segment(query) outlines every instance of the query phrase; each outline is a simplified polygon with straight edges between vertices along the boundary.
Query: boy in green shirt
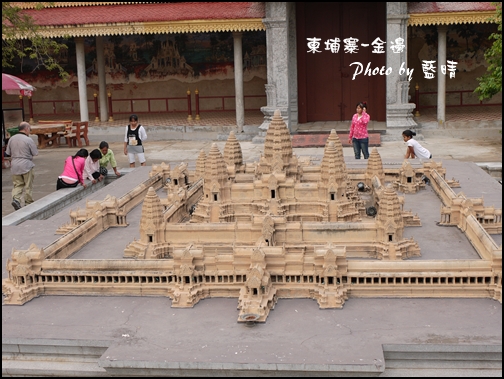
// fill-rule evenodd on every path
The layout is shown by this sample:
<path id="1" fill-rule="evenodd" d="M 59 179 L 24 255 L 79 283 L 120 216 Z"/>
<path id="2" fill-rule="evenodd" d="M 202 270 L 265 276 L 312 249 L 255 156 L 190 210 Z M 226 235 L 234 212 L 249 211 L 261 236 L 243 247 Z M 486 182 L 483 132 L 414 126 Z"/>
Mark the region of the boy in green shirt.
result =
<path id="1" fill-rule="evenodd" d="M 102 153 L 102 157 L 99 162 L 100 162 L 100 173 L 105 176 L 108 172 L 107 167 L 109 163 L 110 163 L 117 177 L 121 176 L 121 174 L 117 169 L 117 164 L 114 155 L 113 151 L 110 149 L 108 144 L 106 141 L 102 141 L 99 146 L 99 148 Z"/>

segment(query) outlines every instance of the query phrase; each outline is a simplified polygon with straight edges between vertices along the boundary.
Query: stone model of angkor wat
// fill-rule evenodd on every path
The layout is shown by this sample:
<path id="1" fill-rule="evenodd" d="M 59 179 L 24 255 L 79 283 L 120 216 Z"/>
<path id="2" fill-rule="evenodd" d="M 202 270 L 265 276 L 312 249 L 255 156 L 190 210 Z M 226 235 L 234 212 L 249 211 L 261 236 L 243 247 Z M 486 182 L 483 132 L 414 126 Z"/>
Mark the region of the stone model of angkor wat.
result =
<path id="1" fill-rule="evenodd" d="M 373 148 L 365 169 L 348 169 L 344 161 L 342 143 L 334 130 L 329 134 L 320 166 L 294 156 L 289 130 L 277 111 L 267 132 L 263 154 L 258 162 L 243 164 L 241 147 L 232 131 L 222 154 L 215 143 L 207 154 L 202 150 L 192 172 L 184 162 L 173 169 L 168 164 L 154 165 L 148 179 L 120 198 L 108 196 L 102 201 L 88 201 L 86 209 L 70 211 L 70 222 L 57 230 L 61 237 L 44 249 L 33 245 L 27 250 L 14 250 L 7 264 L 8 278 L 3 280 L 4 303 L 21 305 L 40 295 L 116 295 L 169 296 L 173 307 L 193 307 L 201 299 L 215 297 L 234 297 L 238 298 L 239 322 L 264 322 L 279 298 L 314 298 L 321 308 L 341 308 L 350 297 L 473 297 L 492 298 L 502 303 L 502 249 L 488 234 L 502 232 L 502 210 L 484 206 L 482 199 L 470 199 L 451 190 L 458 185 L 457 180 L 446 180 L 443 166 L 431 160 L 414 169 L 407 159 L 400 167 L 384 170 L 378 150 Z M 481 259 L 477 260 L 409 260 L 422 255 L 415 239 L 402 237 L 405 227 L 422 226 L 419 217 L 403 209 L 404 199 L 397 192 L 414 194 L 424 189 L 427 182 L 442 201 L 439 225 L 458 227 L 463 231 Z M 112 227 L 127 227 L 128 212 L 140 203 L 142 207 L 139 239 L 131 241 L 124 251 L 124 258 L 103 260 L 66 259 L 99 234 Z"/>

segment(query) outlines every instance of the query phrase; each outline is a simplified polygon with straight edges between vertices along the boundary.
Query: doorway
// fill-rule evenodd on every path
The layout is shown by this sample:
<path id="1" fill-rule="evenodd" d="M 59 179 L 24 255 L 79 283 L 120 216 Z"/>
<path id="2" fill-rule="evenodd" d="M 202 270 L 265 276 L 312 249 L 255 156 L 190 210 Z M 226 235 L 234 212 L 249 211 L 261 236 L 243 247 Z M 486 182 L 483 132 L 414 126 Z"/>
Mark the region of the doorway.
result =
<path id="1" fill-rule="evenodd" d="M 296 3 L 296 25 L 298 76 L 298 93 L 299 123 L 322 121 L 350 121 L 355 111 L 355 104 L 366 100 L 371 120 L 386 121 L 386 75 L 365 76 L 364 72 L 352 79 L 357 65 L 350 65 L 355 62 L 361 63 L 364 71 L 369 62 L 371 69 L 386 67 L 386 53 L 389 43 L 383 45 L 384 53 L 372 53 L 373 49 L 372 42 L 377 38 L 386 43 L 386 3 L 348 3 L 327 3 L 317 2 L 313 3 Z M 345 44 L 343 40 L 349 38 L 358 39 L 357 45 L 358 49 L 353 53 L 345 52 Z M 340 42 L 339 52 L 327 51 L 325 41 L 338 38 Z M 309 52 L 308 38 L 320 38 L 318 52 Z M 366 48 L 360 44 L 370 44 Z"/>

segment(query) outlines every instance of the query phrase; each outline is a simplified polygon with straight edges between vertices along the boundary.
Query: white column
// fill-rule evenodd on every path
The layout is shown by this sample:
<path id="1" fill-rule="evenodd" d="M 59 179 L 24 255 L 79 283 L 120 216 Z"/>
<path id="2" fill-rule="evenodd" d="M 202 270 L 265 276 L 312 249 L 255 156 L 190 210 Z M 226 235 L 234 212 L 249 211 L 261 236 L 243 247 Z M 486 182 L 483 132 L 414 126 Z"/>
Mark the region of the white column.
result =
<path id="1" fill-rule="evenodd" d="M 107 96 L 106 81 L 105 64 L 104 53 L 103 36 L 97 36 L 96 39 L 97 65 L 98 74 L 99 94 L 100 118 L 102 122 L 106 122 L 108 119 L 108 109 Z"/>
<path id="2" fill-rule="evenodd" d="M 448 27 L 444 25 L 440 25 L 437 27 L 438 35 L 438 56 L 437 79 L 438 92 L 437 97 L 437 114 L 438 126 L 444 125 L 446 120 L 445 119 L 446 95 L 446 75 L 443 74 L 441 70 L 441 66 L 446 66 L 447 35 L 447 31 Z"/>
<path id="3" fill-rule="evenodd" d="M 392 73 L 386 76 L 386 118 L 387 134 L 398 135 L 394 128 L 407 129 L 417 126 L 416 122 L 414 121 L 412 112 L 416 105 L 409 102 L 408 96 L 409 84 L 408 76 L 406 70 L 401 75 L 399 72 L 401 65 L 406 65 L 407 61 L 407 25 L 408 18 L 406 2 L 387 2 L 387 31 L 386 40 L 389 45 L 393 42 L 400 38 L 406 46 L 406 48 L 398 53 L 393 53 L 388 47 L 386 55 L 386 67 L 393 68 Z"/>
<path id="4" fill-rule="evenodd" d="M 259 128 L 259 134 L 253 140 L 254 143 L 264 143 L 264 138 L 271 122 L 271 120 L 276 110 L 280 110 L 282 116 L 290 132 L 292 132 L 289 107 L 290 103 L 292 73 L 289 69 L 292 62 L 290 60 L 290 42 L 296 40 L 289 40 L 289 11 L 290 7 L 295 6 L 295 2 L 265 2 L 266 10 L 266 18 L 263 19 L 263 23 L 266 27 L 267 67 L 267 83 L 265 86 L 265 90 L 267 98 L 267 105 L 260 108 L 265 117 L 263 122 Z"/>
<path id="5" fill-rule="evenodd" d="M 77 73 L 78 79 L 79 100 L 80 110 L 80 121 L 89 121 L 89 117 L 87 97 L 86 74 L 85 64 L 84 43 L 84 38 L 80 37 L 75 38 L 76 48 Z"/>
<path id="6" fill-rule="evenodd" d="M 233 32 L 234 48 L 234 64 L 235 86 L 236 115 L 237 126 L 238 132 L 243 132 L 244 120 L 244 102 L 243 79 L 243 65 L 242 42 L 242 32 Z"/>

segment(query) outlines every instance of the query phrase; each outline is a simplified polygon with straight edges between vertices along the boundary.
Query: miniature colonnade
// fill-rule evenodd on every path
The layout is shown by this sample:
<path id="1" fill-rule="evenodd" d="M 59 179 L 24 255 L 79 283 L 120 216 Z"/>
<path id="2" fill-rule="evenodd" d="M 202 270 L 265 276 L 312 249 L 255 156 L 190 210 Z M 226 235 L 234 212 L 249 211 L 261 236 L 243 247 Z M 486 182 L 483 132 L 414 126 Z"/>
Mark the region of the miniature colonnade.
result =
<path id="1" fill-rule="evenodd" d="M 489 234 L 502 232 L 502 210 L 484 206 L 482 198 L 472 199 L 451 189 L 459 185 L 455 179 L 446 180 L 443 166 L 431 160 L 416 168 L 406 159 L 400 167 L 385 169 L 377 149 L 373 149 L 365 169 L 348 169 L 345 164 L 341 142 L 334 129 L 329 135 L 320 166 L 302 162 L 293 154 L 290 134 L 278 110 L 266 134 L 264 152 L 259 162 L 243 163 L 241 148 L 232 131 L 221 154 L 215 143 L 208 153 L 201 151 L 193 172 L 185 162 L 173 168 L 165 164 L 153 166 L 148 179 L 119 198 L 108 196 L 103 201 L 87 201 L 86 209 L 70 211 L 70 222 L 56 230 L 62 236 L 43 249 L 32 244 L 28 250 L 14 250 L 7 264 L 8 278 L 3 280 L 4 304 L 21 305 L 40 295 L 96 295 L 169 296 L 173 307 L 192 307 L 201 299 L 215 297 L 238 297 L 239 322 L 264 321 L 280 298 L 313 298 L 321 308 L 341 308 L 350 297 L 462 297 L 491 298 L 502 302 L 502 247 L 496 244 Z M 404 209 L 404 199 L 397 192 L 415 194 L 424 189 L 428 182 L 442 202 L 439 225 L 459 227 L 481 259 L 410 260 L 421 255 L 417 241 L 403 236 L 404 228 L 422 226 L 419 217 Z M 75 254 L 88 242 L 111 227 L 127 227 L 128 212 L 141 203 L 140 240 L 131 241 L 123 252 L 124 259 L 65 259 Z M 157 194 L 166 190 L 166 197 Z"/>

